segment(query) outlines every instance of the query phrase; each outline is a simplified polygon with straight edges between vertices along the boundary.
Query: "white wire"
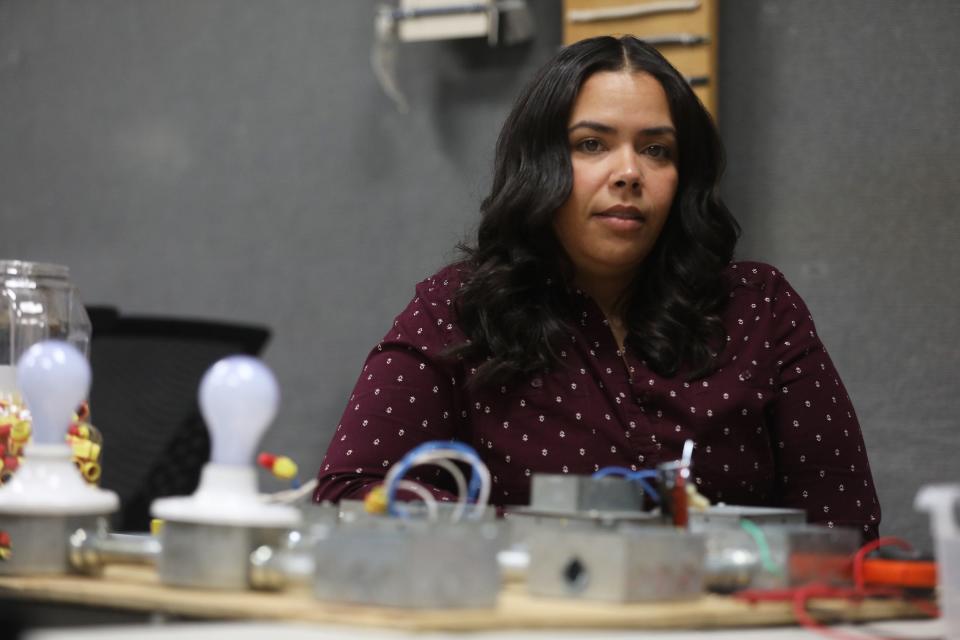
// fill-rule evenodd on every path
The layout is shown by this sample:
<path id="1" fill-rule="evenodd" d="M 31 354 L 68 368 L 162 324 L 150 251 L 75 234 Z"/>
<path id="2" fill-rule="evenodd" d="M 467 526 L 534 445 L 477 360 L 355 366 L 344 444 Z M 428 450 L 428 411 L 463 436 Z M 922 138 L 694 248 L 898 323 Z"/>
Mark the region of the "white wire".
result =
<path id="1" fill-rule="evenodd" d="M 471 456 L 457 449 L 438 449 L 423 455 L 442 455 L 444 458 L 458 460 L 471 465 L 479 475 L 481 484 L 480 491 L 478 498 L 473 510 L 468 517 L 471 519 L 479 519 L 483 514 L 488 503 L 491 490 L 491 477 L 488 469 L 477 457 Z M 419 460 L 422 456 L 417 456 L 414 460 Z M 464 501 L 466 498 L 466 492 L 464 492 Z"/>
<path id="2" fill-rule="evenodd" d="M 439 513 L 437 501 L 427 488 L 415 482 L 406 480 L 400 480 L 396 483 L 398 488 L 412 492 L 422 499 L 426 506 L 428 519 L 435 521 L 439 519 Z"/>
<path id="3" fill-rule="evenodd" d="M 315 477 L 296 489 L 281 491 L 269 494 L 260 494 L 261 501 L 268 503 L 294 503 L 304 496 L 312 493 L 318 482 Z M 439 512 L 436 499 L 426 488 L 414 482 L 405 480 L 399 480 L 397 487 L 412 492 L 422 499 L 426 506 L 429 519 L 438 520 Z M 466 482 L 461 471 L 452 463 L 448 460 L 436 461 L 437 465 L 446 469 L 454 476 L 456 481 L 459 475 L 458 487 L 462 486 L 464 496 L 466 492 Z M 465 504 L 460 513 L 465 509 Z"/>
<path id="4" fill-rule="evenodd" d="M 459 521 L 463 516 L 466 509 L 468 496 L 468 486 L 463 473 L 454 463 L 450 461 L 448 453 L 442 450 L 438 451 L 431 451 L 425 452 L 415 457 L 411 461 L 410 468 L 421 465 L 432 464 L 442 468 L 451 474 L 457 487 L 457 493 L 458 499 L 454 510 L 451 516 L 451 521 Z"/>
<path id="5" fill-rule="evenodd" d="M 481 486 L 476 504 L 468 517 L 472 519 L 479 519 L 483 514 L 487 505 L 491 491 L 491 476 L 486 466 L 477 458 L 455 449 L 438 448 L 418 455 L 411 459 L 406 467 L 407 472 L 415 466 L 426 464 L 434 464 L 443 468 L 452 475 L 457 486 L 458 496 L 458 502 L 457 507 L 452 515 L 452 520 L 456 521 L 461 519 L 466 508 L 468 490 L 465 478 L 459 468 L 448 461 L 452 459 L 464 462 L 472 466 L 479 475 Z M 391 483 L 396 481 L 401 470 L 401 465 L 395 463 L 388 472 L 384 480 L 384 486 L 390 487 Z"/>
<path id="6" fill-rule="evenodd" d="M 449 460 L 446 450 L 425 452 L 411 459 L 406 467 L 407 474 L 413 467 L 428 464 L 433 464 L 442 468 L 450 473 L 457 487 L 458 497 L 458 504 L 451 518 L 455 521 L 461 519 L 465 510 L 468 490 L 465 478 L 461 470 Z M 389 470 L 384 480 L 384 486 L 388 487 L 397 480 L 402 466 L 396 463 Z"/>
<path id="7" fill-rule="evenodd" d="M 261 501 L 268 503 L 292 503 L 297 501 L 304 496 L 313 492 L 317 485 L 318 479 L 314 478 L 295 489 L 290 489 L 268 494 L 260 494 Z"/>

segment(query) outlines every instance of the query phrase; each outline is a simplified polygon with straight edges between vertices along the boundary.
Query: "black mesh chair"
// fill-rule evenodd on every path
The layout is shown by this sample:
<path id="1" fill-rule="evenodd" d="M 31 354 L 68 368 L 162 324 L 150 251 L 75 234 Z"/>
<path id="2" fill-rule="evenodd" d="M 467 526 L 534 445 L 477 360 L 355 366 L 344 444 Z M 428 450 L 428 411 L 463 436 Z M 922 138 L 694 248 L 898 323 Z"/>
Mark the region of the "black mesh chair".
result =
<path id="1" fill-rule="evenodd" d="M 146 531 L 149 527 L 151 502 L 157 497 L 190 494 L 196 489 L 201 471 L 210 454 L 210 441 L 198 405 L 198 387 L 203 374 L 217 360 L 232 354 L 259 355 L 271 334 L 267 328 L 225 323 L 151 317 L 126 316 L 109 307 L 87 307 L 93 325 L 90 355 L 93 377 L 90 398 L 91 421 L 103 436 L 101 486 L 117 493 L 121 501 L 121 511 L 113 517 L 112 528 L 119 531 Z"/>

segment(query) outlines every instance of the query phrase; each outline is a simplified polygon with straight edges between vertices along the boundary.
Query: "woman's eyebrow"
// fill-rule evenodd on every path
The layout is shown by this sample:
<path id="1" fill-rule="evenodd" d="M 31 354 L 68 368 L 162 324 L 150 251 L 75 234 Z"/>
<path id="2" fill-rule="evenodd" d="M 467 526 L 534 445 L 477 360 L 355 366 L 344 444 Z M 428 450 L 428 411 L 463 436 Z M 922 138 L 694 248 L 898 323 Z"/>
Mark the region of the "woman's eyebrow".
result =
<path id="1" fill-rule="evenodd" d="M 568 134 L 578 129 L 584 128 L 596 131 L 602 133 L 614 133 L 618 130 L 614 127 L 600 122 L 588 120 L 584 120 L 576 123 L 568 128 Z M 663 126 L 658 126 L 642 129 L 639 133 L 645 136 L 650 136 L 667 135 L 676 136 L 676 131 L 674 127 L 665 125 Z"/>
<path id="2" fill-rule="evenodd" d="M 585 128 L 597 131 L 603 133 L 614 133 L 617 128 L 595 121 L 584 120 L 579 122 L 578 122 L 568 128 L 568 132 L 572 132 L 577 129 L 581 128 Z"/>
<path id="3" fill-rule="evenodd" d="M 658 126 L 641 130 L 641 133 L 647 136 L 654 136 L 667 135 L 676 137 L 676 131 L 674 127 L 670 126 Z"/>

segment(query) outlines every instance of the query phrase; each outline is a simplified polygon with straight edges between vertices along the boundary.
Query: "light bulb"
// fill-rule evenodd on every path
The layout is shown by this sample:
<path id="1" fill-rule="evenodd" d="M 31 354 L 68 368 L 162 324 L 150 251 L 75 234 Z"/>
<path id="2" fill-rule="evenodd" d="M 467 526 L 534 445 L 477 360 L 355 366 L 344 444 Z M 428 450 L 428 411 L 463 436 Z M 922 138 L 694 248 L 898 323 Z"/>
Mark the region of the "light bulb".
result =
<path id="1" fill-rule="evenodd" d="M 211 435 L 211 463 L 226 465 L 252 465 L 255 449 L 265 431 L 275 416 L 279 401 L 279 389 L 274 375 L 259 359 L 239 355 L 225 358 L 217 362 L 206 372 L 200 384 L 199 397 L 201 410 Z"/>
<path id="2" fill-rule="evenodd" d="M 31 413 L 31 429 L 33 442 L 37 444 L 63 444 L 65 434 L 76 410 L 86 397 L 89 390 L 91 376 L 90 367 L 84 356 L 74 347 L 66 342 L 51 340 L 34 344 L 20 358 L 17 364 L 17 385 Z"/>

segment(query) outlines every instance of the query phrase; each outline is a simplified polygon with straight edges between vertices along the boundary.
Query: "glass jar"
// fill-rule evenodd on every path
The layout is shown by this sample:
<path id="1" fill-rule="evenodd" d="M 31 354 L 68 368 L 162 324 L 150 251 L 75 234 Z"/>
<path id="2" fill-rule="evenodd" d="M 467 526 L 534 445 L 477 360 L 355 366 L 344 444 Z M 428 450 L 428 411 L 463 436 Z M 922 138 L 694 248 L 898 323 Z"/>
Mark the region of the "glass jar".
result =
<path id="1" fill-rule="evenodd" d="M 88 357 L 92 326 L 76 288 L 70 281 L 68 268 L 62 265 L 11 260 L 0 260 L 0 276 L 2 283 L 0 294 L 0 400 L 14 401 L 17 397 L 15 370 L 17 359 L 34 343 L 48 339 L 59 339 L 70 343 Z"/>

